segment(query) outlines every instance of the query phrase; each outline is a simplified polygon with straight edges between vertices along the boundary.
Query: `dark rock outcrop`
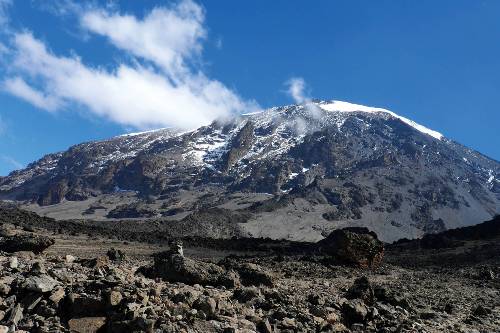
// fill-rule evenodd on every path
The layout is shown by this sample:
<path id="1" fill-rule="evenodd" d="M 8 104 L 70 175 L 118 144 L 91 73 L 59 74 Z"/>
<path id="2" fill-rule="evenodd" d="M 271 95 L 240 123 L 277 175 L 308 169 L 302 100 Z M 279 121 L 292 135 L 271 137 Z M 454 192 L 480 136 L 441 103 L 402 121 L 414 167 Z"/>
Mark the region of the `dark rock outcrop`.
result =
<path id="1" fill-rule="evenodd" d="M 375 233 L 370 231 L 366 228 L 356 228 L 346 228 L 333 231 L 328 237 L 318 242 L 317 246 L 320 252 L 330 256 L 335 260 L 348 264 L 353 264 L 363 268 L 376 268 L 381 264 L 384 253 L 384 244 L 380 241 Z"/>
<path id="2" fill-rule="evenodd" d="M 27 234 L 21 234 L 12 236 L 4 237 L 0 237 L 0 251 L 8 252 L 29 251 L 38 254 L 42 252 L 50 246 L 54 244 L 55 240 L 52 238 L 44 236 L 33 235 Z"/>

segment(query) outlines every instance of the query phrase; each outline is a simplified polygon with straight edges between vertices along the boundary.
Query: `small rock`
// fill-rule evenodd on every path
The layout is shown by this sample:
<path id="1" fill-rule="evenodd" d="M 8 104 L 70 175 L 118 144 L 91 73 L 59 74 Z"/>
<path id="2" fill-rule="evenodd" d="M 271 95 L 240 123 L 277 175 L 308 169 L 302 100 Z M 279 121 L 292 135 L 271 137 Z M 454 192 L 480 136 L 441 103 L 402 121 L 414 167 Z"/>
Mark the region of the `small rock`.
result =
<path id="1" fill-rule="evenodd" d="M 291 318 L 284 318 L 281 323 L 281 324 L 284 328 L 293 329 L 297 327 L 297 323 L 296 323 L 295 319 Z"/>
<path id="2" fill-rule="evenodd" d="M 455 308 L 453 304 L 449 303 L 447 303 L 444 308 L 444 310 L 447 314 L 451 314 L 453 313 Z"/>
<path id="3" fill-rule="evenodd" d="M 9 333 L 9 327 L 2 325 L 0 325 L 0 333 Z"/>
<path id="4" fill-rule="evenodd" d="M 15 325 L 17 325 L 19 321 L 23 318 L 23 309 L 20 304 L 17 304 L 11 311 L 8 321 L 8 323 Z"/>
<path id="5" fill-rule="evenodd" d="M 89 260 L 88 260 L 85 262 L 84 263 L 85 266 L 96 269 L 109 267 L 109 266 L 111 263 L 109 258 L 107 257 L 109 256 L 99 256 L 99 257 Z"/>
<path id="6" fill-rule="evenodd" d="M 119 291 L 113 290 L 106 295 L 106 304 L 109 306 L 113 307 L 118 306 L 121 302 L 123 298 L 122 294 Z"/>
<path id="7" fill-rule="evenodd" d="M 24 306 L 25 309 L 29 312 L 33 310 L 38 304 L 42 299 L 42 295 L 38 293 L 30 293 L 23 298 L 22 302 Z"/>
<path id="8" fill-rule="evenodd" d="M 472 314 L 477 317 L 480 317 L 487 316 L 492 313 L 492 310 L 488 308 L 481 305 L 479 305 L 473 310 Z"/>
<path id="9" fill-rule="evenodd" d="M 10 286 L 4 283 L 0 283 L 0 295 L 5 296 L 7 296 L 11 290 Z"/>
<path id="10" fill-rule="evenodd" d="M 12 269 L 17 269 L 18 267 L 18 258 L 14 256 L 12 257 L 10 257 L 9 262 L 9 267 Z"/>
<path id="11" fill-rule="evenodd" d="M 38 261 L 37 261 L 33 263 L 30 273 L 36 275 L 45 274 L 46 272 L 45 268 L 42 262 Z"/>
<path id="12" fill-rule="evenodd" d="M 331 312 L 325 318 L 328 323 L 333 324 L 340 321 L 340 317 L 337 313 L 333 312 Z"/>
<path id="13" fill-rule="evenodd" d="M 105 326 L 106 322 L 106 317 L 85 317 L 81 318 L 73 318 L 68 321 L 68 325 L 71 332 L 80 333 L 96 333 Z"/>
<path id="14" fill-rule="evenodd" d="M 240 288 L 235 290 L 233 294 L 233 297 L 241 303 L 245 303 L 250 301 L 260 296 L 260 290 L 254 287 L 243 287 L 245 288 Z"/>
<path id="15" fill-rule="evenodd" d="M 217 304 L 215 300 L 213 298 L 205 296 L 202 296 L 196 300 L 193 305 L 194 308 L 198 310 L 202 311 L 209 317 L 214 317 L 216 313 L 216 308 Z"/>
<path id="16" fill-rule="evenodd" d="M 65 296 L 65 292 L 64 288 L 60 287 L 59 287 L 55 289 L 54 289 L 51 294 L 49 298 L 49 300 L 53 302 L 54 304 L 58 304 L 64 297 Z"/>
<path id="17" fill-rule="evenodd" d="M 69 263 L 73 263 L 76 259 L 76 257 L 72 255 L 69 255 L 69 254 L 65 256 L 65 262 L 69 264 Z"/>
<path id="18" fill-rule="evenodd" d="M 124 260 L 125 258 L 126 257 L 124 252 L 123 251 L 112 248 L 111 249 L 107 251 L 107 255 L 110 260 L 114 262 L 120 262 Z"/>
<path id="19" fill-rule="evenodd" d="M 421 312 L 419 316 L 420 316 L 421 319 L 427 320 L 431 320 L 436 318 L 437 316 L 436 312 L 428 311 L 426 312 Z"/>
<path id="20" fill-rule="evenodd" d="M 362 299 L 365 303 L 369 304 L 373 304 L 375 299 L 375 294 L 370 282 L 366 276 L 361 277 L 356 279 L 353 284 L 349 289 L 346 295 L 347 299 L 356 299 L 354 298 Z"/>

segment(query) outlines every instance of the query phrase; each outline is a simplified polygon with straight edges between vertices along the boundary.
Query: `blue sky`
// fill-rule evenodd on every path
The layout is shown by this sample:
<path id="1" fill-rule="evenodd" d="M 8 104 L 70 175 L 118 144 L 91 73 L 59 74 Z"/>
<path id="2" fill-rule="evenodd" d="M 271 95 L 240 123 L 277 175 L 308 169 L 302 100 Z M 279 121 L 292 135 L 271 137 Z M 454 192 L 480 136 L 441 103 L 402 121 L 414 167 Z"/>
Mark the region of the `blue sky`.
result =
<path id="1" fill-rule="evenodd" d="M 355 103 L 386 108 L 442 133 L 446 136 L 496 159 L 500 160 L 500 111 L 500 1 L 441 1 L 409 0 L 387 1 L 217 1 L 158 1 L 86 2 L 85 6 L 68 0 L 47 2 L 41 1 L 0 0 L 0 175 L 4 175 L 48 153 L 63 150 L 76 143 L 105 138 L 131 131 L 168 126 L 192 127 L 219 116 L 294 102 L 287 92 L 286 82 L 295 77 L 304 78 L 308 95 L 314 98 L 343 100 Z"/>

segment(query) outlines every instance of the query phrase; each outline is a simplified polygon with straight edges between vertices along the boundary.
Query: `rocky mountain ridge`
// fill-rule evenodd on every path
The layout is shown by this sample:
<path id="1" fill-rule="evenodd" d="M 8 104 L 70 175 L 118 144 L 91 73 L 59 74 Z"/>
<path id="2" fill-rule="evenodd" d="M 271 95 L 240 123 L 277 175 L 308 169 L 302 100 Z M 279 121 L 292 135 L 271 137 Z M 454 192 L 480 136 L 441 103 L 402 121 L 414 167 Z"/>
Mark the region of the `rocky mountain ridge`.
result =
<path id="1" fill-rule="evenodd" d="M 486 220 L 500 211 L 500 163 L 388 110 L 335 101 L 316 101 L 307 104 L 278 107 L 261 112 L 219 121 L 189 132 L 166 129 L 119 136 L 108 140 L 77 145 L 64 152 L 49 155 L 0 180 L 0 199 L 14 200 L 27 204 L 29 208 L 49 216 L 58 217 L 55 212 L 66 211 L 64 218 L 161 218 L 169 220 L 180 220 L 211 208 L 220 208 L 247 217 L 236 222 L 244 235 L 314 241 L 321 239 L 334 229 L 350 226 L 365 226 L 378 233 L 383 240 L 390 241 L 405 237 L 410 238 Z"/>

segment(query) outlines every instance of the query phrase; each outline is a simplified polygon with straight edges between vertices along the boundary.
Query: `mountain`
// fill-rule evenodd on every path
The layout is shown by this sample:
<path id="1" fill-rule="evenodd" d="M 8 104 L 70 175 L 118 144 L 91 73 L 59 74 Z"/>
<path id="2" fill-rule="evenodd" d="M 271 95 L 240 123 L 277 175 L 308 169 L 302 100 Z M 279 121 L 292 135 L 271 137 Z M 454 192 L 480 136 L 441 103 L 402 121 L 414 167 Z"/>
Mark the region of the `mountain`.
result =
<path id="1" fill-rule="evenodd" d="M 500 163 L 449 139 L 436 132 L 387 110 L 337 101 L 314 101 L 306 104 L 277 107 L 265 111 L 217 121 L 189 132 L 166 129 L 124 135 L 103 141 L 83 143 L 62 152 L 48 155 L 20 170 L 0 179 L 0 199 L 18 201 L 26 208 L 51 217 L 60 218 L 107 220 L 129 218 L 148 219 L 170 223 L 194 234 L 201 232 L 220 237 L 245 236 L 280 238 L 313 241 L 321 239 L 333 229 L 348 226 L 366 226 L 386 241 L 415 237 L 482 222 L 500 212 Z"/>

